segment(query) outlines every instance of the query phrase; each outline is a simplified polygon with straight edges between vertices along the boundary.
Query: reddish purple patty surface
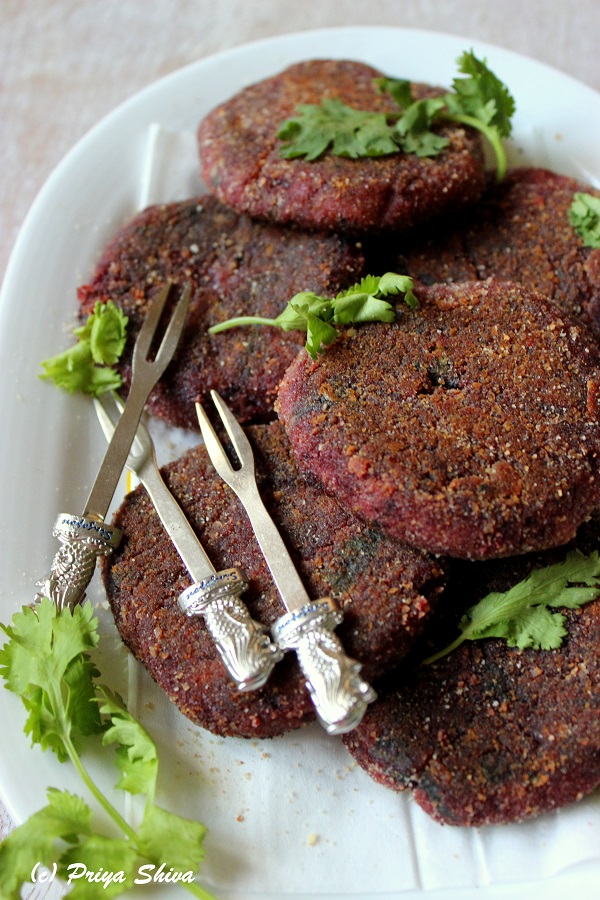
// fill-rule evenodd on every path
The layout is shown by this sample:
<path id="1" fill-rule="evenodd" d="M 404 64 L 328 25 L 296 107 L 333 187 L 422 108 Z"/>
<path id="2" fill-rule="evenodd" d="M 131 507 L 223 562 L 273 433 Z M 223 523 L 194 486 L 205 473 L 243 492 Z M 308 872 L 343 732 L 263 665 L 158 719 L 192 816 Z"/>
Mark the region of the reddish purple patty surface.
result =
<path id="1" fill-rule="evenodd" d="M 152 298 L 168 279 L 179 285 L 189 282 L 192 288 L 190 309 L 176 356 L 150 398 L 149 411 L 174 425 L 198 429 L 194 403 L 205 399 L 213 388 L 221 394 L 241 421 L 265 421 L 273 417 L 272 408 L 279 380 L 303 343 L 302 334 L 273 328 L 237 329 L 212 336 L 206 332 L 209 326 L 241 314 L 276 317 L 295 293 L 305 289 L 329 296 L 354 283 L 363 273 L 363 253 L 355 244 L 331 234 L 311 234 L 251 221 L 247 216 L 237 214 L 208 195 L 183 201 L 149 207 L 126 224 L 105 247 L 92 281 L 79 289 L 81 316 L 89 314 L 97 301 L 114 301 L 129 317 L 127 346 L 119 366 L 127 385 L 130 378 L 131 349 Z"/>
<path id="2" fill-rule="evenodd" d="M 600 501 L 598 395 L 600 359 L 593 336 L 542 296 L 517 284 L 494 280 L 419 289 L 420 308 L 398 310 L 395 324 L 370 324 L 348 330 L 315 361 L 302 350 L 280 384 L 278 408 L 299 463 L 354 512 L 396 538 L 432 552 L 471 559 L 506 556 L 566 543 Z"/>
<path id="3" fill-rule="evenodd" d="M 404 236 L 396 242 L 396 249 L 386 261 L 387 266 L 410 275 L 423 283 L 483 280 L 493 276 L 526 284 L 551 298 L 568 314 L 580 318 L 600 337 L 600 249 L 587 247 L 569 221 L 568 212 L 576 192 L 586 192 L 600 199 L 600 192 L 585 183 L 539 168 L 513 169 L 500 184 L 492 183 L 480 201 L 470 211 L 447 219 L 433 231 L 418 232 L 407 241 Z"/>
<path id="4" fill-rule="evenodd" d="M 311 60 L 291 66 L 277 75 L 247 87 L 208 114 L 199 125 L 198 142 L 202 175 L 209 190 L 230 206 L 258 218 L 306 227 L 363 233 L 372 230 L 405 229 L 475 201 L 480 195 L 485 183 L 483 157 L 478 134 L 470 129 L 456 124 L 439 127 L 439 132 L 450 140 L 449 146 L 436 157 L 424 158 L 399 152 L 382 157 L 354 159 L 325 155 L 314 161 L 281 158 L 278 128 L 303 104 L 318 104 L 325 98 L 337 98 L 355 109 L 376 112 L 398 112 L 398 107 L 389 96 L 381 93 L 374 80 L 384 74 L 364 63 L 342 60 Z M 440 94 L 440 90 L 424 85 L 412 85 L 415 99 Z"/>
<path id="5" fill-rule="evenodd" d="M 248 428 L 256 459 L 260 491 L 284 537 L 311 599 L 332 596 L 344 611 L 344 621 L 336 630 L 348 654 L 363 664 L 362 675 L 371 680 L 398 664 L 424 628 L 445 579 L 440 561 L 386 537 L 377 529 L 364 525 L 336 500 L 328 496 L 296 466 L 280 422 Z M 193 721 L 217 734 L 247 737 L 271 737 L 312 721 L 315 714 L 293 653 L 278 663 L 263 689 L 241 693 L 231 681 L 201 618 L 187 618 L 179 609 L 176 598 L 191 582 L 143 487 L 126 496 L 113 521 L 125 532 L 121 545 L 104 565 L 103 577 L 110 604 L 123 641 L 182 712 Z M 243 596 L 254 619 L 268 626 L 285 613 L 240 501 L 216 474 L 202 445 L 163 469 L 165 478 L 217 569 L 241 566 L 251 585 Z"/>
<path id="6" fill-rule="evenodd" d="M 517 649 L 496 638 L 465 643 L 448 656 L 431 665 L 418 665 L 418 660 L 447 645 L 458 633 L 457 623 L 463 611 L 492 591 L 504 591 L 525 577 L 532 568 L 563 560 L 564 550 L 483 563 L 461 563 L 449 580 L 447 595 L 440 600 L 439 611 L 409 666 L 389 680 L 357 729 L 342 738 L 350 752 L 375 781 L 394 790 L 411 789 L 418 804 L 435 819 L 449 825 L 474 826 L 519 822 L 578 801 L 600 784 L 600 599 L 576 610 L 555 610 L 566 615 L 567 636 L 556 650 Z M 597 518 L 582 529 L 574 544 L 586 554 L 600 547 L 600 528 Z"/>

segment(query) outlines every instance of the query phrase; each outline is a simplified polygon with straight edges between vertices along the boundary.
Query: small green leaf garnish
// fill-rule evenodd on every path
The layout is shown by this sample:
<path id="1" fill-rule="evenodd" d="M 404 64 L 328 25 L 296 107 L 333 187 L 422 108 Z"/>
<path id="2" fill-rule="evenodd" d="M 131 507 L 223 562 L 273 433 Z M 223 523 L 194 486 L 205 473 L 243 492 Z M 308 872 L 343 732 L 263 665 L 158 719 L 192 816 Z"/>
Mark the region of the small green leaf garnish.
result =
<path id="1" fill-rule="evenodd" d="M 103 745 L 118 744 L 116 752 L 116 763 L 122 776 L 116 786 L 133 794 L 145 794 L 150 802 L 154 800 L 158 767 L 158 758 L 156 746 L 139 722 L 133 718 L 120 697 L 112 692 L 107 687 L 100 685 L 97 690 L 100 695 L 100 713 L 110 716 L 111 725 L 103 734 Z"/>
<path id="2" fill-rule="evenodd" d="M 412 102 L 397 121 L 395 129 L 399 137 L 400 148 L 406 153 L 424 157 L 432 157 L 437 155 L 448 146 L 449 140 L 433 131 L 432 127 L 438 115 L 444 109 L 445 101 L 441 98 L 429 98 Z"/>
<path id="3" fill-rule="evenodd" d="M 398 150 L 397 145 L 389 132 L 385 113 L 364 112 L 353 109 L 336 98 L 325 98 L 320 105 L 302 105 L 298 107 L 298 116 L 287 120 L 282 125 L 278 135 L 286 144 L 281 150 L 281 157 L 292 159 L 303 156 L 310 161 L 318 158 L 329 149 L 333 155 L 352 158 L 387 155 Z"/>
<path id="4" fill-rule="evenodd" d="M 78 391 L 97 396 L 107 391 L 116 390 L 121 386 L 121 377 L 112 367 L 119 359 L 125 347 L 127 318 L 119 308 L 110 300 L 105 304 L 99 301 L 83 326 L 74 329 L 73 333 L 78 339 L 77 343 L 61 353 L 40 363 L 45 370 L 39 378 L 51 380 L 59 387 L 71 393 Z"/>
<path id="5" fill-rule="evenodd" d="M 600 594 L 600 556 L 596 550 L 588 556 L 575 549 L 568 553 L 563 562 L 534 570 L 524 579 L 505 592 L 492 592 L 467 611 L 459 623 L 461 634 L 447 647 L 424 660 L 428 665 L 446 656 L 465 641 L 492 637 L 505 639 L 510 647 L 541 649 L 546 650 L 559 648 L 566 634 L 564 615 L 549 610 L 560 608 L 575 609 L 597 598 Z"/>
<path id="6" fill-rule="evenodd" d="M 507 88 L 488 67 L 485 60 L 479 60 L 472 51 L 464 53 L 458 60 L 459 72 L 464 76 L 453 79 L 453 91 L 439 97 L 415 100 L 412 95 L 410 81 L 388 78 L 375 79 L 380 91 L 390 94 L 397 104 L 400 112 L 384 114 L 354 109 L 337 98 L 326 98 L 319 104 L 305 104 L 297 107 L 295 115 L 283 121 L 277 136 L 282 142 L 279 152 L 283 158 L 291 159 L 303 157 L 312 162 L 326 153 L 352 158 L 377 157 L 399 152 L 433 158 L 448 146 L 449 140 L 433 130 L 436 124 L 458 122 L 478 129 L 488 139 L 496 155 L 498 180 L 506 174 L 507 162 L 502 140 L 511 134 L 511 120 L 516 108 L 514 99 Z"/>
<path id="7" fill-rule="evenodd" d="M 585 246 L 593 248 L 600 248 L 600 198 L 585 192 L 576 192 L 568 212 L 569 221 L 582 240 Z"/>
<path id="8" fill-rule="evenodd" d="M 234 327 L 261 325 L 278 327 L 285 331 L 299 330 L 307 333 L 306 350 L 313 359 L 338 338 L 338 326 L 370 322 L 392 323 L 395 318 L 394 306 L 382 298 L 391 295 L 404 294 L 404 302 L 411 308 L 418 307 L 418 302 L 412 290 L 413 282 L 410 277 L 387 272 L 381 277 L 367 276 L 358 283 L 333 298 L 322 297 L 312 292 L 301 292 L 293 296 L 283 311 L 274 319 L 256 316 L 243 316 L 230 319 L 209 328 L 209 333 L 216 334 Z"/>
<path id="9" fill-rule="evenodd" d="M 30 881 L 33 867 L 38 864 L 51 868 L 56 857 L 55 846 L 57 842 L 71 841 L 75 835 L 87 836 L 91 830 L 91 809 L 81 798 L 67 792 L 50 788 L 47 793 L 47 805 L 30 816 L 28 820 L 14 830 L 0 844 L 0 897 L 21 899 L 21 885 Z"/>
<path id="10" fill-rule="evenodd" d="M 459 70 L 468 77 L 453 79 L 454 94 L 447 94 L 446 98 L 451 115 L 463 115 L 470 116 L 479 121 L 482 125 L 494 128 L 500 136 L 505 138 L 511 135 L 512 128 L 511 119 L 515 112 L 516 106 L 514 99 L 507 88 L 487 66 L 485 60 L 480 61 L 472 51 L 463 53 L 459 60 Z"/>
<path id="11" fill-rule="evenodd" d="M 52 749 L 61 761 L 71 761 L 89 792 L 120 829 L 123 837 L 105 836 L 93 828 L 93 812 L 84 800 L 65 791 L 48 790 L 48 805 L 34 814 L 0 843 L 0 897 L 20 899 L 21 885 L 29 880 L 36 865 L 52 866 L 71 886 L 70 898 L 98 898 L 100 882 L 84 878 L 85 870 L 107 876 L 101 883 L 102 896 L 113 897 L 151 879 L 152 872 L 163 865 L 181 876 L 177 881 L 197 898 L 215 899 L 193 879 L 204 856 L 205 826 L 165 810 L 155 803 L 158 763 L 157 748 L 145 729 L 128 711 L 120 696 L 94 681 L 99 674 L 88 653 L 98 644 L 98 624 L 89 603 L 60 611 L 46 597 L 34 609 L 27 607 L 14 615 L 11 626 L 0 625 L 8 640 L 0 650 L 0 669 L 6 688 L 20 696 L 28 713 L 25 731 L 43 749 Z M 130 794 L 145 794 L 144 814 L 138 831 L 134 830 L 95 783 L 83 763 L 79 750 L 85 736 L 103 733 L 103 745 L 116 744 L 116 764 L 121 774 L 116 787 Z"/>

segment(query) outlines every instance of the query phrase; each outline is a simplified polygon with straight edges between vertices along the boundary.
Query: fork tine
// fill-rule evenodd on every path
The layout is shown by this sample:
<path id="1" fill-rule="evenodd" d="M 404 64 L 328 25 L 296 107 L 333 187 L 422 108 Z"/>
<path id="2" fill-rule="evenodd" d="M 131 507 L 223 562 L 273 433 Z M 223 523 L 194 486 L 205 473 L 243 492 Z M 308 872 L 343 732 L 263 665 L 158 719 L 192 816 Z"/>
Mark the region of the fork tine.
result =
<path id="1" fill-rule="evenodd" d="M 226 481 L 227 481 L 234 472 L 233 468 L 224 450 L 222 444 L 204 410 L 200 403 L 196 402 L 195 406 L 202 435 L 209 456 L 218 474 Z"/>
<path id="2" fill-rule="evenodd" d="M 254 459 L 252 449 L 247 437 L 239 423 L 221 397 L 215 390 L 210 390 L 211 397 L 235 450 L 241 465 L 244 466 L 249 466 L 253 465 Z"/>
<path id="3" fill-rule="evenodd" d="M 178 301 L 176 308 L 170 320 L 156 355 L 156 359 L 160 361 L 163 355 L 169 359 L 178 343 L 187 313 L 191 295 L 191 285 L 186 283 Z"/>
<path id="4" fill-rule="evenodd" d="M 109 442 L 111 438 L 115 427 L 106 407 L 106 403 L 104 399 L 105 395 L 102 395 L 102 399 L 99 397 L 94 397 L 93 401 L 97 416 L 105 436 Z"/>
<path id="5" fill-rule="evenodd" d="M 134 357 L 138 356 L 143 358 L 147 358 L 153 338 L 172 287 L 172 282 L 167 282 L 160 292 L 150 304 L 148 311 L 136 340 L 134 348 Z"/>
<path id="6" fill-rule="evenodd" d="M 173 282 L 168 282 L 152 302 L 143 323 L 135 343 L 134 352 L 134 366 L 137 359 L 147 359 L 162 314 L 171 291 L 175 286 Z M 161 357 L 170 357 L 179 339 L 189 304 L 191 288 L 187 282 L 181 295 L 176 308 L 171 318 L 155 357 L 155 362 L 160 365 Z"/>

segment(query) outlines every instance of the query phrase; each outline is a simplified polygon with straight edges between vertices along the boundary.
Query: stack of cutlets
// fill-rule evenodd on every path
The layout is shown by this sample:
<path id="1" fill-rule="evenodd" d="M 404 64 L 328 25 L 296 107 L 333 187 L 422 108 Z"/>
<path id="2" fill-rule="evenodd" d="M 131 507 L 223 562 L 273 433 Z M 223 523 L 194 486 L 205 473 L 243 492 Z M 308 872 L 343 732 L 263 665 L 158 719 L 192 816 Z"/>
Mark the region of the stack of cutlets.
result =
<path id="1" fill-rule="evenodd" d="M 566 216 L 575 191 L 595 191 L 566 177 L 534 169 L 514 170 L 501 185 L 486 181 L 479 138 L 465 126 L 445 125 L 448 148 L 430 160 L 401 154 L 371 159 L 281 159 L 277 131 L 298 105 L 336 96 L 355 108 L 385 112 L 390 101 L 372 83 L 381 73 L 360 63 L 322 60 L 298 64 L 245 90 L 212 112 L 198 126 L 200 164 L 209 195 L 144 210 L 108 244 L 92 282 L 79 290 L 82 316 L 109 298 L 127 312 L 131 347 L 151 299 L 165 279 L 192 284 L 192 308 L 179 352 L 150 401 L 149 411 L 172 424 L 195 428 L 194 404 L 216 388 L 249 430 L 263 495 L 313 599 L 333 595 L 345 612 L 338 636 L 380 693 L 360 726 L 343 739 L 349 750 L 374 779 L 396 790 L 409 788 L 426 811 L 442 822 L 469 825 L 517 821 L 572 802 L 600 784 L 600 601 L 569 612 L 567 635 L 557 651 L 519 650 L 496 638 L 468 643 L 439 663 L 421 665 L 432 648 L 450 643 L 462 612 L 500 583 L 510 584 L 574 546 L 588 552 L 599 544 L 594 512 L 600 505 L 599 347 L 600 251 L 584 247 Z M 141 486 L 126 497 L 114 520 L 126 535 L 119 549 L 104 563 L 103 578 L 119 632 L 127 645 L 186 717 L 217 734 L 267 738 L 302 726 L 315 716 L 295 660 L 285 658 L 262 689 L 241 695 L 231 683 L 201 620 L 182 617 L 176 600 L 189 578 Z M 217 568 L 240 565 L 249 576 L 248 606 L 254 618 L 270 625 L 283 611 L 245 514 L 199 446 L 164 468 L 164 476 Z M 274 318 L 299 290 L 331 297 L 368 273 L 412 275 L 419 308 L 398 307 L 394 323 L 351 326 L 316 361 L 308 358 L 302 333 L 255 327 L 208 335 L 207 327 L 242 314 Z M 416 96 L 435 96 L 438 89 L 418 84 Z M 126 385 L 129 373 L 127 351 L 121 365 Z"/>

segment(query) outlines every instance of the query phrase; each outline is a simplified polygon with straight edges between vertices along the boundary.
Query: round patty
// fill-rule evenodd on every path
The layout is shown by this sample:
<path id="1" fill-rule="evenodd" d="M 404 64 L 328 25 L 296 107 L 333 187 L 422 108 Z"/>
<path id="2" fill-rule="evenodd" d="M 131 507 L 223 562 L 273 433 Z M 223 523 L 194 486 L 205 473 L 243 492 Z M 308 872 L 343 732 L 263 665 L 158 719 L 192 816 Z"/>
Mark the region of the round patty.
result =
<path id="1" fill-rule="evenodd" d="M 463 826 L 478 826 L 521 821 L 572 803 L 593 791 L 600 783 L 600 601 L 596 600 L 577 610 L 565 610 L 567 635 L 559 649 L 546 651 L 512 648 L 496 638 L 465 643 L 438 663 L 407 669 L 383 689 L 357 729 L 343 738 L 349 751 L 374 780 L 394 790 L 412 789 L 417 803 L 440 823 Z M 468 608 L 490 592 L 507 590 L 535 567 L 564 560 L 565 552 L 483 563 L 462 563 L 447 588 L 455 600 L 460 593 L 459 611 Z M 447 646 L 457 633 L 458 612 L 451 624 L 435 621 L 432 630 L 437 636 L 437 648 Z M 593 547 L 599 547 L 600 531 L 596 520 Z M 590 548 L 578 541 L 578 545 L 586 554 Z M 438 604 L 445 609 L 447 597 Z"/>
<path id="2" fill-rule="evenodd" d="M 451 142 L 437 157 L 425 158 L 398 152 L 384 157 L 353 159 L 325 155 L 314 161 L 282 158 L 279 153 L 281 142 L 277 136 L 283 121 L 295 115 L 298 104 L 318 104 L 325 98 L 337 98 L 357 110 L 397 114 L 399 108 L 389 95 L 381 93 L 373 80 L 384 74 L 362 63 L 340 60 L 315 60 L 294 64 L 279 74 L 248 87 L 209 113 L 198 126 L 198 141 L 202 175 L 209 190 L 230 206 L 255 217 L 305 227 L 357 232 L 388 229 L 404 229 L 477 200 L 485 183 L 483 156 L 477 133 L 461 125 L 436 126 L 436 131 Z M 412 91 L 416 99 L 441 94 L 441 90 L 415 83 Z"/>
<path id="3" fill-rule="evenodd" d="M 587 192 L 600 199 L 600 192 L 581 182 L 543 169 L 523 168 L 510 171 L 502 184 L 493 183 L 479 203 L 471 210 L 444 222 L 434 233 L 419 234 L 408 242 L 403 239 L 401 252 L 385 264 L 393 270 L 405 272 L 423 283 L 469 281 L 495 276 L 525 284 L 553 299 L 568 314 L 580 317 L 600 337 L 600 249 L 587 248 L 569 221 L 568 212 L 576 192 Z"/>
<path id="4" fill-rule="evenodd" d="M 433 552 L 474 559 L 514 554 L 566 543 L 600 500 L 598 394 L 600 357 L 589 332 L 565 318 L 556 307 L 540 295 L 513 283 L 494 281 L 435 286 L 419 290 L 420 309 L 399 312 L 393 325 L 371 324 L 349 330 L 314 362 L 303 350 L 286 373 L 279 390 L 278 409 L 300 463 L 355 512 L 397 538 Z"/>
<path id="5" fill-rule="evenodd" d="M 209 396 L 211 388 L 220 392 L 241 421 L 265 421 L 271 418 L 276 388 L 285 370 L 303 344 L 302 334 L 273 328 L 237 329 L 213 336 L 207 335 L 208 326 L 242 314 L 276 317 L 295 293 L 307 289 L 330 297 L 354 283 L 363 273 L 363 254 L 355 244 L 331 234 L 309 234 L 253 221 L 228 209 L 210 195 L 148 208 L 125 225 L 104 250 L 92 281 L 78 290 L 82 317 L 90 313 L 97 301 L 114 301 L 129 317 L 127 346 L 119 367 L 127 386 L 130 379 L 131 350 L 150 301 L 168 278 L 177 284 L 192 283 L 191 307 L 176 356 L 149 400 L 149 411 L 174 425 L 198 429 L 194 403 Z"/>
<path id="6" fill-rule="evenodd" d="M 336 631 L 349 655 L 363 663 L 362 675 L 369 680 L 396 666 L 421 632 L 442 584 L 443 574 L 439 561 L 384 537 L 379 530 L 364 525 L 301 473 L 294 463 L 282 425 L 276 422 L 247 429 L 255 453 L 259 488 L 289 548 L 311 599 L 332 596 L 344 611 L 344 621 Z M 231 681 L 201 618 L 186 618 L 177 605 L 178 594 L 190 585 L 190 578 L 166 534 L 144 489 L 140 487 L 127 496 L 113 520 L 125 534 L 120 546 L 103 567 L 103 579 L 117 626 L 125 643 L 184 714 L 198 724 L 218 734 L 248 737 L 271 737 L 314 720 L 314 711 L 294 654 L 289 654 L 277 665 L 263 689 L 241 693 Z M 242 567 L 251 585 L 243 597 L 254 619 L 269 626 L 285 612 L 254 537 L 247 516 L 237 498 L 216 474 L 202 445 L 163 469 L 166 482 L 181 505 L 216 568 Z"/>

